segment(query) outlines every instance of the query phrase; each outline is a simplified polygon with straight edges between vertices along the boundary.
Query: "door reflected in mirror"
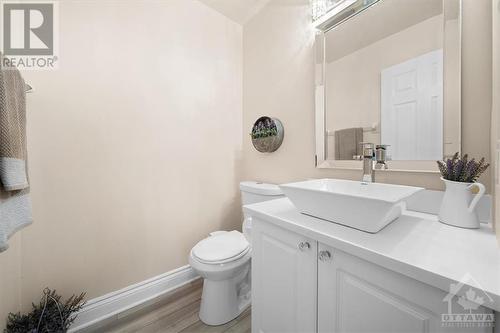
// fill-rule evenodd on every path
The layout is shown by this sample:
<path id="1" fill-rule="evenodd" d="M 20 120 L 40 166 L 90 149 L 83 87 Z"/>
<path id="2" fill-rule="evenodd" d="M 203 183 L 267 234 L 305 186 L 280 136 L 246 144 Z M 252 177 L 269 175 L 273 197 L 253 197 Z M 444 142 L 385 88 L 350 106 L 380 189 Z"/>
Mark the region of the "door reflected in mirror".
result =
<path id="1" fill-rule="evenodd" d="M 387 145 L 387 159 L 394 161 L 435 161 L 460 150 L 460 60 L 461 20 L 459 0 L 420 0 L 416 1 L 382 0 L 321 34 L 318 46 L 324 49 L 317 61 L 321 66 L 322 77 L 317 80 L 317 91 L 323 91 L 325 104 L 317 103 L 317 120 L 317 125 L 325 137 L 317 137 L 317 147 L 322 150 L 319 154 L 326 161 L 355 161 L 361 154 L 361 141 Z"/>

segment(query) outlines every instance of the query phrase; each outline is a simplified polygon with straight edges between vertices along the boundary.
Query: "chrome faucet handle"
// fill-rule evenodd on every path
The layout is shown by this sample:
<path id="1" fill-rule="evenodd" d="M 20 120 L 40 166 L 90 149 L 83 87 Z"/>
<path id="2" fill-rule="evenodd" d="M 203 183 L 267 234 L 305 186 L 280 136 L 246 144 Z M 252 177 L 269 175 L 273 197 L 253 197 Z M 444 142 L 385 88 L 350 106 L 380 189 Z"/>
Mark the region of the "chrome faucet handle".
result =
<path id="1" fill-rule="evenodd" d="M 378 163 L 385 163 L 387 160 L 387 147 L 390 145 L 377 145 L 376 148 L 376 159 Z"/>
<path id="2" fill-rule="evenodd" d="M 374 154 L 375 147 L 374 143 L 368 142 L 361 142 L 359 143 L 362 147 L 362 156 L 365 158 L 373 158 Z"/>
<path id="3" fill-rule="evenodd" d="M 391 145 L 385 145 L 381 144 L 376 146 L 376 155 L 375 153 L 376 159 L 376 164 L 375 169 L 380 170 L 387 170 L 388 168 L 387 164 L 386 163 L 388 159 L 387 156 L 387 147 Z"/>

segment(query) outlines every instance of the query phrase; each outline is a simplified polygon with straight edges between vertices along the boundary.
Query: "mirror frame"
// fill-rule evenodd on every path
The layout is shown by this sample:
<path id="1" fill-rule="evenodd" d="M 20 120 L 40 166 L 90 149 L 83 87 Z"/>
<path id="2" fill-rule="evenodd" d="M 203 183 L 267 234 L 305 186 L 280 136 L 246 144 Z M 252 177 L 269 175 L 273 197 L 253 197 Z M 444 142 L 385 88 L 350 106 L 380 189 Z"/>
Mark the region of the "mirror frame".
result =
<path id="1" fill-rule="evenodd" d="M 325 169 L 337 169 L 362 170 L 364 162 L 356 160 L 327 160 L 326 155 L 327 144 L 326 111 L 327 104 L 326 97 L 326 33 L 332 30 L 371 7 L 384 0 L 378 0 L 354 12 L 348 17 L 336 22 L 335 17 L 323 21 L 321 25 L 316 25 L 315 48 L 315 111 L 315 146 L 316 154 L 315 156 L 316 168 Z M 437 166 L 435 161 L 411 160 L 387 161 L 388 166 L 388 170 L 377 170 L 377 172 L 404 172 L 439 173 Z M 443 0 L 443 15 L 445 15 L 446 5 L 446 1 L 457 1 L 459 6 L 459 62 L 458 85 L 460 93 L 460 98 L 458 103 L 459 121 L 459 149 L 462 150 L 462 131 L 461 127 L 462 119 L 462 97 L 461 93 L 462 83 L 461 75 L 463 35 L 463 0 Z M 443 23 L 443 36 L 446 36 L 446 27 Z"/>

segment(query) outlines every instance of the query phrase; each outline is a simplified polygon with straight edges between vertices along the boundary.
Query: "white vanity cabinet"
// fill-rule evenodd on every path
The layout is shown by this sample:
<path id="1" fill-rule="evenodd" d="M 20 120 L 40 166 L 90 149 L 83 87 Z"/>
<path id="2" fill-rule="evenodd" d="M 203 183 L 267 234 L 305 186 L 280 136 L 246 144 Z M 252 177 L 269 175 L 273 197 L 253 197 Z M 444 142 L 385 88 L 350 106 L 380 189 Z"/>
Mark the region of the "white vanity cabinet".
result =
<path id="1" fill-rule="evenodd" d="M 455 327 L 447 329 L 442 326 L 441 315 L 447 313 L 447 303 L 443 301 L 448 293 L 441 290 L 356 257 L 322 244 L 318 244 L 318 332 L 445 332 L 491 332 L 491 328 L 483 328 L 479 329 L 469 328 L 462 329 Z"/>
<path id="2" fill-rule="evenodd" d="M 252 234 L 253 249 L 252 268 L 253 272 L 252 311 L 252 333 L 297 332 L 303 333 L 312 332 L 398 332 L 492 332 L 491 328 L 472 329 L 468 328 L 443 328 L 441 322 L 441 314 L 447 313 L 447 305 L 443 300 L 448 293 L 441 290 L 316 241 L 259 219 L 254 219 Z"/>
<path id="3" fill-rule="evenodd" d="M 262 333 L 304 333 L 316 331 L 317 281 L 317 242 L 302 236 L 254 219 L 252 230 L 252 331 Z"/>

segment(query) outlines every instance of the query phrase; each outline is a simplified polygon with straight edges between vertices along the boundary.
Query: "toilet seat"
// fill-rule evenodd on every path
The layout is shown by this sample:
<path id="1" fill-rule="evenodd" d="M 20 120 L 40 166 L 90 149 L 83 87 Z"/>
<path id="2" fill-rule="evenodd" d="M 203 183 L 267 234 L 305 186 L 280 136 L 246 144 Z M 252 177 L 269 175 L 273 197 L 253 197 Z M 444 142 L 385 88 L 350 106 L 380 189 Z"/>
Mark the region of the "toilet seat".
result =
<path id="1" fill-rule="evenodd" d="M 243 234 L 237 231 L 231 231 L 218 234 L 207 238 L 201 241 L 192 248 L 192 255 L 201 263 L 216 265 L 234 261 L 246 255 L 250 251 L 250 246 Z"/>

